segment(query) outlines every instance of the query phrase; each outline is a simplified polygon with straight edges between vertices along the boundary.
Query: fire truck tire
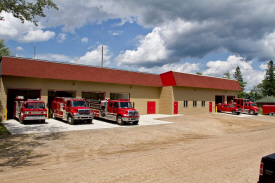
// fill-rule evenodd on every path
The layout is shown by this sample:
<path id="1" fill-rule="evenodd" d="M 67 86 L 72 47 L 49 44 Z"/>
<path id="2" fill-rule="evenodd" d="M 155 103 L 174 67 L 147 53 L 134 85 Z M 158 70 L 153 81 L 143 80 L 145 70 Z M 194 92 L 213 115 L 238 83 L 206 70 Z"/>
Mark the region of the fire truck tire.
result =
<path id="1" fill-rule="evenodd" d="M 67 120 L 70 125 L 74 125 L 74 119 L 70 116 L 68 116 Z"/>
<path id="2" fill-rule="evenodd" d="M 136 122 L 133 122 L 134 125 L 138 125 L 139 121 L 134 121 Z"/>
<path id="3" fill-rule="evenodd" d="M 249 113 L 250 115 L 254 115 L 256 113 L 252 110 L 250 110 Z"/>
<path id="4" fill-rule="evenodd" d="M 44 123 L 45 123 L 45 120 L 42 120 L 39 122 Z"/>
<path id="5" fill-rule="evenodd" d="M 119 125 L 123 125 L 124 123 L 124 122 L 121 116 L 118 116 L 117 119 L 117 124 Z"/>
<path id="6" fill-rule="evenodd" d="M 238 112 L 237 115 L 240 115 L 240 112 Z"/>
<path id="7" fill-rule="evenodd" d="M 90 119 L 88 120 L 87 121 L 88 124 L 92 124 L 92 119 Z"/>
<path id="8" fill-rule="evenodd" d="M 236 111 L 232 111 L 233 116 L 234 115 L 237 115 Z"/>

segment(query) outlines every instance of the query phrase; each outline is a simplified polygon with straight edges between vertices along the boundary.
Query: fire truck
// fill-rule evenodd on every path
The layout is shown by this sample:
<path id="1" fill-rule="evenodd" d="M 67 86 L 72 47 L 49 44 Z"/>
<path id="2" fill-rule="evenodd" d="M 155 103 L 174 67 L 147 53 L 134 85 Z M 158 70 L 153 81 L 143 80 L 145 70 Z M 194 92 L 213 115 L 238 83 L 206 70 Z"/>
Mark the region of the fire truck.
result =
<path id="1" fill-rule="evenodd" d="M 55 97 L 53 102 L 51 102 L 51 105 L 50 114 L 53 119 L 60 118 L 72 125 L 77 121 L 87 121 L 88 124 L 91 124 L 94 117 L 94 115 L 93 111 L 88 108 L 90 107 L 87 107 L 85 99 L 81 98 L 75 98 L 59 97 Z"/>
<path id="2" fill-rule="evenodd" d="M 134 108 L 132 104 L 129 100 L 121 99 L 117 100 L 87 100 L 87 102 L 90 108 L 94 111 L 95 117 L 97 117 L 113 121 L 117 121 L 118 125 L 122 125 L 126 122 L 130 122 L 136 126 L 139 122 L 139 113 Z"/>
<path id="3" fill-rule="evenodd" d="M 23 124 L 25 122 L 23 121 L 32 120 L 37 120 L 43 123 L 44 123 L 47 118 L 47 109 L 45 108 L 45 104 L 42 100 L 38 99 L 29 99 L 25 101 L 23 96 L 18 96 L 15 98 L 14 107 L 14 118 L 16 118 L 20 121 L 19 122 Z"/>
<path id="4" fill-rule="evenodd" d="M 263 111 L 262 109 L 262 114 L 275 115 L 275 105 L 263 105 L 262 107 Z"/>
<path id="5" fill-rule="evenodd" d="M 215 106 L 217 107 L 217 111 L 219 112 L 223 112 L 225 113 L 230 112 L 234 115 L 240 115 L 241 111 L 242 113 L 242 108 L 238 108 L 231 104 L 227 104 L 219 103 Z"/>
<path id="6" fill-rule="evenodd" d="M 253 114 L 257 115 L 260 111 L 261 110 L 257 107 L 256 106 L 255 104 L 247 99 L 234 98 L 233 101 L 233 105 L 234 105 L 238 108 L 242 108 L 242 113 L 246 113 L 251 115 L 255 115 Z"/>

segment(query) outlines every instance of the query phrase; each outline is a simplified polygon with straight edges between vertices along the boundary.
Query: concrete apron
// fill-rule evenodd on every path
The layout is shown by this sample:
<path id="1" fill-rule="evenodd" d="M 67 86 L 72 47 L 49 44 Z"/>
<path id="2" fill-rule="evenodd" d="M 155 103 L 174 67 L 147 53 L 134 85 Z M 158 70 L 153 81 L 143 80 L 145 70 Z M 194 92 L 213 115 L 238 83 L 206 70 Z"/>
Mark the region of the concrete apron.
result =
<path id="1" fill-rule="evenodd" d="M 175 115 L 149 114 L 151 115 L 141 115 L 140 118 L 139 125 L 125 124 L 127 125 L 120 126 L 116 124 L 116 122 L 109 121 L 96 119 L 93 120 L 93 124 L 88 124 L 84 122 L 76 123 L 75 125 L 71 125 L 66 122 L 59 120 L 51 119 L 47 119 L 45 123 L 42 124 L 38 122 L 33 123 L 27 122 L 27 124 L 21 124 L 16 120 L 12 119 L 2 122 L 3 125 L 10 131 L 12 135 L 19 134 L 43 133 L 50 132 L 63 132 L 68 131 L 89 130 L 97 129 L 116 128 L 131 128 L 135 127 L 148 125 L 152 125 L 171 124 L 172 122 L 158 120 L 156 119 L 166 117 L 177 116 Z"/>

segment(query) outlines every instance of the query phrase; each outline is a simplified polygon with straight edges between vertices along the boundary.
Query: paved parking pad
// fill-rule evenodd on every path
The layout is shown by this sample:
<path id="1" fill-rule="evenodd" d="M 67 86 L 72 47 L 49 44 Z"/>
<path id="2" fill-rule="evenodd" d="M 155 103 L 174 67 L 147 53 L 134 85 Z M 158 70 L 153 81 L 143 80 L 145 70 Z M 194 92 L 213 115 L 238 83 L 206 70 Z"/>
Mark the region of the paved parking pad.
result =
<path id="1" fill-rule="evenodd" d="M 12 119 L 1 123 L 14 135 L 15 134 L 29 134 L 33 133 L 54 132 L 61 132 L 70 131 L 85 130 L 113 128 L 125 128 L 141 126 L 150 125 L 154 125 L 169 124 L 173 122 L 170 122 L 158 120 L 157 119 L 159 118 L 174 116 L 172 115 L 152 114 L 154 115 L 141 115 L 139 125 L 132 125 L 132 124 L 120 126 L 115 123 L 115 122 L 103 120 L 94 119 L 92 124 L 86 124 L 85 122 L 81 123 L 76 123 L 76 125 L 70 125 L 66 122 L 53 119 L 47 119 L 45 123 L 42 124 L 37 122 L 38 123 L 33 123 L 21 124 L 16 120 Z"/>

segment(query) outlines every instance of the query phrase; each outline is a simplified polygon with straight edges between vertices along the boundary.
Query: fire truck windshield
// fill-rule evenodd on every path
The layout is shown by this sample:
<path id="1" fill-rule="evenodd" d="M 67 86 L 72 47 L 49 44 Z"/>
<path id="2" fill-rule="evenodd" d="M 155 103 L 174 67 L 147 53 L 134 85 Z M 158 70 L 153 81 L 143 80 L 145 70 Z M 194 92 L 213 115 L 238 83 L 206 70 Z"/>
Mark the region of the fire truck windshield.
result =
<path id="1" fill-rule="evenodd" d="M 132 104 L 129 102 L 119 102 L 119 108 L 132 108 Z"/>
<path id="2" fill-rule="evenodd" d="M 250 102 L 250 106 L 255 106 L 255 104 L 251 103 Z"/>
<path id="3" fill-rule="evenodd" d="M 25 109 L 36 109 L 36 108 L 40 109 L 44 109 L 45 108 L 45 104 L 43 103 L 26 103 L 25 107 L 27 108 Z"/>
<path id="4" fill-rule="evenodd" d="M 84 101 L 72 101 L 71 106 L 74 107 L 87 107 L 86 104 L 86 102 Z"/>

